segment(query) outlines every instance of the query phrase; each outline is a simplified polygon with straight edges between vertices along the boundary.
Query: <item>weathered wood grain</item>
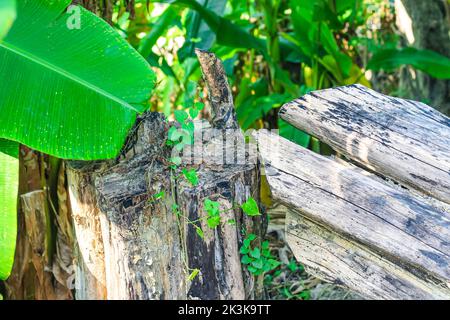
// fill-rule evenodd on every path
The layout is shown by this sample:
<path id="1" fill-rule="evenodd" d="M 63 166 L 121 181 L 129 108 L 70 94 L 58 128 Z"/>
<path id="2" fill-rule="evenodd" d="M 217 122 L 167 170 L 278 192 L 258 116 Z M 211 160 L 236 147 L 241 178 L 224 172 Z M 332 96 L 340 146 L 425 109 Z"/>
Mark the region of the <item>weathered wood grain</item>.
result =
<path id="1" fill-rule="evenodd" d="M 418 278 L 431 283 L 438 283 L 446 288 L 450 283 L 450 206 L 440 201 L 440 207 L 429 205 L 424 198 L 413 195 L 405 190 L 397 189 L 372 178 L 369 173 L 362 174 L 360 169 L 347 166 L 314 153 L 267 131 L 260 131 L 256 134 L 261 158 L 265 167 L 266 175 L 274 199 L 295 210 L 315 223 L 335 232 L 344 238 L 352 241 L 379 255 Z M 315 250 L 312 246 L 303 250 Z"/>
<path id="2" fill-rule="evenodd" d="M 305 271 L 324 280 L 338 285 L 342 285 L 360 293 L 364 298 L 389 300 L 394 299 L 412 299 L 416 300 L 431 299 L 450 299 L 450 289 L 432 280 L 419 277 L 410 272 L 397 263 L 387 259 L 382 255 L 371 250 L 367 247 L 349 239 L 292 211 L 287 211 L 286 239 L 295 255 L 296 259 L 305 265 Z"/>
<path id="3" fill-rule="evenodd" d="M 450 204 L 450 119 L 422 103 L 386 96 L 359 85 L 350 86 L 313 92 L 284 105 L 280 111 L 280 116 L 295 126 L 317 137 L 347 157 L 385 176 L 389 177 L 406 186 L 416 188 Z"/>

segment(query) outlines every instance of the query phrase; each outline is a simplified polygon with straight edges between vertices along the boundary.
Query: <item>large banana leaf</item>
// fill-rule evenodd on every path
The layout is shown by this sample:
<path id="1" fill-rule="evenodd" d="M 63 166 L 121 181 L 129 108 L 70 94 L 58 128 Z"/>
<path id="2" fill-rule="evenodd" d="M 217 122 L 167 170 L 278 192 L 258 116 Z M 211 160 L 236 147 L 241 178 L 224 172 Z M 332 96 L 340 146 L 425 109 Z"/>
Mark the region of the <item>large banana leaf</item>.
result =
<path id="1" fill-rule="evenodd" d="M 14 3 L 7 0 L 0 0 L 0 36 L 7 34 L 2 42 L 0 38 L 0 280 L 9 275 L 13 262 L 17 228 L 16 223 L 16 209 L 18 182 L 18 142 L 61 158 L 80 159 L 84 160 L 110 158 L 116 156 L 121 148 L 128 130 L 132 125 L 138 112 L 144 111 L 156 78 L 145 60 L 104 21 L 79 6 L 65 13 L 70 0 L 17 0 L 17 18 L 9 32 L 8 28 L 14 16 Z"/>
<path id="2" fill-rule="evenodd" d="M 172 5 L 176 5 L 189 8 L 196 11 L 200 15 L 203 20 L 216 35 L 217 44 L 238 48 L 251 48 L 258 49 L 265 52 L 266 48 L 266 45 L 264 40 L 253 36 L 248 32 L 237 25 L 222 17 L 205 7 L 195 0 L 153 0 L 156 2 L 168 3 Z"/>
<path id="3" fill-rule="evenodd" d="M 182 47 L 178 50 L 177 55 L 182 63 L 186 58 L 195 56 L 195 47 L 204 50 L 210 50 L 216 38 L 215 33 L 211 31 L 210 27 L 203 20 L 199 13 L 195 11 L 190 11 L 186 18 L 186 40 Z M 224 13 L 227 0 L 200 0 L 199 4 L 216 15 L 220 16 Z"/>
<path id="4" fill-rule="evenodd" d="M 0 45 L 0 137 L 20 142 L 40 151 L 62 158 L 89 160 L 111 158 L 117 155 L 125 139 L 127 132 L 134 122 L 137 113 L 145 111 L 155 79 L 154 74 L 144 59 L 104 21 L 81 7 L 65 12 L 66 7 L 70 4 L 71 0 L 18 0 L 17 5 L 17 19 L 8 34 Z"/>
<path id="5" fill-rule="evenodd" d="M 450 59 L 431 50 L 421 50 L 411 47 L 401 49 L 378 49 L 368 64 L 368 69 L 377 70 L 383 69 L 387 71 L 390 71 L 395 69 L 402 65 L 410 65 L 417 69 L 427 73 L 432 76 L 439 79 L 450 79 Z"/>
<path id="6" fill-rule="evenodd" d="M 19 179 L 18 143 L 0 139 L 0 279 L 7 279 L 13 264 L 16 239 L 17 221 L 16 222 L 18 183 Z"/>

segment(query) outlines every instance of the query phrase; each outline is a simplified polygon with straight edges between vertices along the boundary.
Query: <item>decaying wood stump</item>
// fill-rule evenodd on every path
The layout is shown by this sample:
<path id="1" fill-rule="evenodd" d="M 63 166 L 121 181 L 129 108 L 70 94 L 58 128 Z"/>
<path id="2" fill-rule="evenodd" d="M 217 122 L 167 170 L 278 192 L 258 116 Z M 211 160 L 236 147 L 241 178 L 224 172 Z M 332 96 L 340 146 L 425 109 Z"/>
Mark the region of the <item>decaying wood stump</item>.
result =
<path id="1" fill-rule="evenodd" d="M 241 266 L 239 250 L 245 234 L 251 232 L 261 236 L 264 232 L 263 216 L 251 218 L 243 214 L 238 205 L 246 201 L 249 196 L 259 199 L 259 178 L 255 161 L 240 163 L 225 161 L 231 152 L 233 159 L 237 153 L 235 142 L 244 142 L 244 137 L 235 120 L 231 92 L 221 62 L 212 54 L 198 50 L 197 54 L 210 92 L 209 98 L 213 115 L 212 127 L 196 121 L 196 134 L 203 143 L 184 150 L 182 166 L 196 168 L 200 182 L 195 188 L 182 178 L 179 171 L 173 173 L 168 165 L 172 150 L 166 146 L 167 133 L 170 125 L 161 114 L 149 113 L 139 119 L 123 150 L 122 155 L 116 160 L 97 162 L 67 162 L 67 169 L 72 210 L 77 241 L 76 299 L 239 299 L 252 298 L 261 293 L 256 280 Z M 219 202 L 225 211 L 221 220 L 236 219 L 236 225 L 223 223 L 215 229 L 208 228 L 204 220 L 197 221 L 206 215 L 203 202 L 207 198 Z M 199 274 L 192 280 L 188 279 L 193 269 L 200 269 Z M 155 200 L 153 196 L 163 191 L 164 198 Z M 203 228 L 204 240 L 197 233 L 197 227 Z M 174 213 L 174 204 L 183 216 Z"/>

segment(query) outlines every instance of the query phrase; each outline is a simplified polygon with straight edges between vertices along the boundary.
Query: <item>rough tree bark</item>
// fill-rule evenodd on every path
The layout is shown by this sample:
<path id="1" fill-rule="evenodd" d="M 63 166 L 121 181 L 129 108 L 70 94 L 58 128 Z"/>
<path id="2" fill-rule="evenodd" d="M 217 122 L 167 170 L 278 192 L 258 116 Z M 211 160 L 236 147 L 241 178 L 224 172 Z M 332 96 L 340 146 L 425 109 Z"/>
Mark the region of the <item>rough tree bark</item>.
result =
<path id="1" fill-rule="evenodd" d="M 169 125 L 161 114 L 149 113 L 139 119 L 119 158 L 111 161 L 93 162 L 68 162 L 69 189 L 77 241 L 76 274 L 76 299 L 238 299 L 253 298 L 261 294 L 260 283 L 241 267 L 239 249 L 246 232 L 252 232 L 262 237 L 264 230 L 264 216 L 250 218 L 242 213 L 237 204 L 241 204 L 250 196 L 258 200 L 259 192 L 259 178 L 255 161 L 241 164 L 223 159 L 236 158 L 238 142 L 246 141 L 235 120 L 232 96 L 221 62 L 211 53 L 196 51 L 209 89 L 209 98 L 213 116 L 212 127 L 196 121 L 196 133 L 202 133 L 200 140 L 204 143 L 185 150 L 182 156 L 183 163 L 197 169 L 199 185 L 193 188 L 176 172 L 172 171 L 167 160 L 171 155 L 171 151 L 165 144 Z M 236 225 L 223 223 L 215 229 L 209 229 L 204 220 L 196 221 L 206 215 L 203 203 L 206 198 L 219 202 L 222 209 L 227 209 L 221 220 L 236 219 Z M 192 280 L 187 279 L 193 269 L 200 269 L 199 275 Z M 166 192 L 163 199 L 155 200 L 152 196 L 162 191 Z M 197 233 L 197 227 L 203 228 L 204 240 Z M 183 215 L 179 216 L 173 212 L 174 204 Z M 198 162 L 200 153 L 204 157 Z M 196 223 L 188 223 L 187 218 Z"/>

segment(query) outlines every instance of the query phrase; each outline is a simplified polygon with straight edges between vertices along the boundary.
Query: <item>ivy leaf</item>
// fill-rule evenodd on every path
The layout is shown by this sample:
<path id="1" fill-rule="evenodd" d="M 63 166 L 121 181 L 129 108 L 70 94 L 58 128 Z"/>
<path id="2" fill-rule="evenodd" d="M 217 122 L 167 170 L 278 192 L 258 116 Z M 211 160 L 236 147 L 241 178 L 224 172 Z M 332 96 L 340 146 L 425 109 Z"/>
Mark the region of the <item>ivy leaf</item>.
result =
<path id="1" fill-rule="evenodd" d="M 198 184 L 199 179 L 197 173 L 195 169 L 189 169 L 191 170 L 183 169 L 182 172 L 184 176 L 193 186 L 197 186 Z"/>
<path id="2" fill-rule="evenodd" d="M 245 214 L 246 214 L 249 216 L 256 216 L 260 215 L 259 209 L 257 204 L 255 200 L 251 197 L 246 201 L 246 202 L 241 205 L 241 207 Z"/>
<path id="3" fill-rule="evenodd" d="M 220 216 L 215 216 L 208 218 L 207 221 L 208 226 L 212 229 L 213 229 L 220 225 Z"/>
<path id="4" fill-rule="evenodd" d="M 263 267 L 263 261 L 260 259 L 256 260 L 255 259 L 252 263 L 252 267 L 253 266 L 258 269 L 262 269 Z"/>
<path id="5" fill-rule="evenodd" d="M 240 253 L 243 254 L 248 254 L 250 250 L 250 249 L 249 247 L 244 245 L 244 247 L 243 245 L 240 249 Z"/>
<path id="6" fill-rule="evenodd" d="M 272 267 L 272 266 L 269 262 L 265 262 L 262 268 L 264 272 L 268 272 L 272 270 L 273 270 Z"/>
<path id="7" fill-rule="evenodd" d="M 188 119 L 188 115 L 186 111 L 182 110 L 176 110 L 175 109 L 174 114 L 176 121 L 182 124 Z"/>
<path id="8" fill-rule="evenodd" d="M 272 270 L 278 267 L 281 263 L 280 261 L 274 259 L 270 259 L 268 260 L 271 265 L 272 269 Z"/>
<path id="9" fill-rule="evenodd" d="M 261 274 L 262 272 L 262 270 L 260 269 L 258 269 L 250 265 L 247 267 L 250 272 L 254 275 L 257 276 Z"/>
<path id="10" fill-rule="evenodd" d="M 241 259 L 241 263 L 245 264 L 249 264 L 253 261 L 252 260 L 249 256 L 245 254 Z"/>
<path id="11" fill-rule="evenodd" d="M 261 257 L 261 252 L 259 248 L 254 248 L 254 249 L 250 251 L 250 255 L 254 258 L 256 259 L 260 259 Z"/>
<path id="12" fill-rule="evenodd" d="M 171 126 L 168 132 L 168 140 L 174 142 L 178 142 L 182 135 L 181 134 L 175 126 Z"/>
<path id="13" fill-rule="evenodd" d="M 189 109 L 189 115 L 190 115 L 192 119 L 194 119 L 198 116 L 199 112 L 197 109 L 193 108 Z"/>
<path id="14" fill-rule="evenodd" d="M 236 223 L 235 219 L 230 219 L 226 222 L 230 225 L 236 225 Z"/>
<path id="15" fill-rule="evenodd" d="M 183 141 L 186 144 L 193 144 L 194 140 L 194 135 L 195 127 L 193 122 L 189 122 L 182 125 L 183 133 L 186 137 L 182 137 L 184 138 Z"/>
<path id="16" fill-rule="evenodd" d="M 298 270 L 298 268 L 296 262 L 293 260 L 291 260 L 287 266 L 291 272 L 294 272 Z"/>
<path id="17" fill-rule="evenodd" d="M 220 214 L 220 205 L 218 202 L 210 200 L 211 199 L 206 198 L 204 201 L 204 207 L 210 217 L 217 216 Z"/>
<path id="18" fill-rule="evenodd" d="M 249 234 L 247 237 L 248 240 L 251 241 L 255 240 L 257 237 L 256 235 L 252 233 L 253 234 Z"/>
<path id="19" fill-rule="evenodd" d="M 203 110 L 205 105 L 203 104 L 205 103 L 200 102 L 196 102 L 194 106 L 194 108 L 198 111 L 199 111 Z"/>

